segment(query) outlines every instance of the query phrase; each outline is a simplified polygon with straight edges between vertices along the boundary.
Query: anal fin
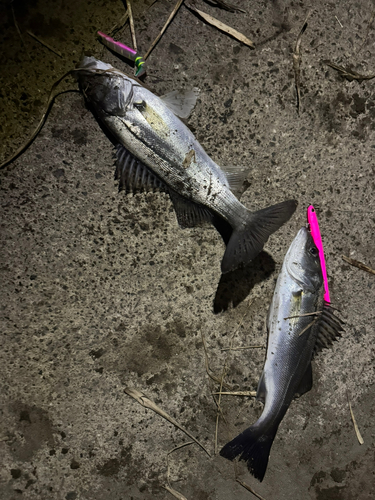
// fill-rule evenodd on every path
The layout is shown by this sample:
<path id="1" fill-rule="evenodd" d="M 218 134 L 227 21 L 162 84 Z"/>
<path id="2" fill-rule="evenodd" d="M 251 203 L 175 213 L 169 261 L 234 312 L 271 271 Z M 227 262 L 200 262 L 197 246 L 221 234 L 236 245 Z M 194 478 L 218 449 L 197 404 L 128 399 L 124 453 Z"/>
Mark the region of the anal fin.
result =
<path id="1" fill-rule="evenodd" d="M 125 190 L 127 193 L 152 192 L 157 191 L 168 192 L 167 186 L 145 165 L 121 145 L 117 145 L 116 152 L 117 159 L 116 164 L 115 179 L 119 181 L 119 191 Z"/>
<path id="2" fill-rule="evenodd" d="M 177 219 L 179 224 L 181 228 L 190 228 L 203 225 L 206 223 L 212 222 L 213 217 L 210 211 L 204 207 L 193 202 L 181 196 L 176 192 L 170 189 L 168 190 L 169 194 L 175 210 Z"/>
<path id="3" fill-rule="evenodd" d="M 305 372 L 295 393 L 295 397 L 299 397 L 311 390 L 313 384 L 312 369 L 311 362 L 310 362 Z"/>

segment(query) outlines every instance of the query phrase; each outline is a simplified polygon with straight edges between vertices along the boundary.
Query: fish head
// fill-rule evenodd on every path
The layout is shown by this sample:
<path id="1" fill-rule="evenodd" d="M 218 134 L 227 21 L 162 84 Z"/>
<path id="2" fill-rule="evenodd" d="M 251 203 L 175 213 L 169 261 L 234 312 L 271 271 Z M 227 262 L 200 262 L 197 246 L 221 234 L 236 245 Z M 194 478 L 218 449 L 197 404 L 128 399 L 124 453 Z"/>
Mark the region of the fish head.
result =
<path id="1" fill-rule="evenodd" d="M 80 85 L 82 91 L 87 99 L 94 107 L 96 111 L 103 112 L 108 115 L 117 116 L 124 116 L 132 99 L 133 91 L 133 86 L 136 82 L 129 78 L 123 73 L 110 65 L 98 60 L 93 57 L 84 57 L 75 70 L 77 79 Z"/>
<path id="2" fill-rule="evenodd" d="M 297 234 L 289 249 L 285 259 L 287 270 L 290 276 L 301 286 L 304 291 L 308 291 L 312 293 L 319 291 L 322 286 L 323 282 L 322 272 L 318 249 L 315 244 L 310 232 L 306 227 L 302 227 Z"/>

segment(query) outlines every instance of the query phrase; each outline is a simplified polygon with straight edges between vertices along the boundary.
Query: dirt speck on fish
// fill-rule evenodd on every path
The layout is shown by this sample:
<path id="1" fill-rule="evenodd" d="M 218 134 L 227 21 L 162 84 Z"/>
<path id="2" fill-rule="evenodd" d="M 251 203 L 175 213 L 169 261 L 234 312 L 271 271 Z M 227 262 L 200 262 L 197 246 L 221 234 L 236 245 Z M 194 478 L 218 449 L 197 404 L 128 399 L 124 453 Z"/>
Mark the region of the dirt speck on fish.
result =
<path id="1" fill-rule="evenodd" d="M 224 446 L 220 452 L 221 456 L 231 460 L 237 458 L 246 461 L 249 471 L 262 482 L 266 471 L 270 450 L 278 428 L 294 397 L 303 395 L 312 388 L 312 372 L 311 361 L 314 353 L 330 345 L 343 331 L 342 322 L 334 315 L 330 306 L 323 298 L 324 292 L 322 273 L 318 250 L 308 229 L 303 227 L 295 237 L 286 255 L 277 282 L 269 311 L 267 324 L 268 334 L 268 344 L 265 365 L 258 385 L 257 399 L 265 403 L 263 411 L 258 421 Z"/>
<path id="2" fill-rule="evenodd" d="M 111 66 L 92 57 L 85 57 L 77 68 L 76 75 L 85 96 L 97 116 L 118 142 L 117 153 L 117 176 L 120 180 L 120 187 L 129 191 L 162 189 L 170 194 L 180 227 L 193 227 L 208 222 L 212 223 L 219 232 L 227 246 L 220 269 L 225 273 L 247 264 L 257 256 L 272 233 L 281 227 L 293 214 L 297 205 L 296 200 L 289 200 L 252 213 L 242 205 L 233 193 L 238 188 L 239 178 L 223 171 L 207 154 L 191 132 L 179 118 L 187 116 L 196 103 L 197 91 L 181 93 L 181 99 L 176 91 L 161 97 L 156 96 L 137 82 Z"/>

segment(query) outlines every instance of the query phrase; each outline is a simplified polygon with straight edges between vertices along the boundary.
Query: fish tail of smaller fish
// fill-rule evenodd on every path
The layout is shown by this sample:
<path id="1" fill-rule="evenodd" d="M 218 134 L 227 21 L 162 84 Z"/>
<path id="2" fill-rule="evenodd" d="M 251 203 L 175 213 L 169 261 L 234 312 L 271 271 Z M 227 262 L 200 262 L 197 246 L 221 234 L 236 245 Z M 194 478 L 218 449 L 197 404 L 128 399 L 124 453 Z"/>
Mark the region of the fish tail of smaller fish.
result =
<path id="1" fill-rule="evenodd" d="M 295 211 L 297 206 L 297 201 L 293 200 L 288 200 L 255 212 L 248 212 L 247 221 L 239 227 L 234 229 L 227 245 L 225 253 L 222 261 L 221 268 L 223 274 L 248 264 L 261 252 L 270 235 L 280 228 L 286 222 L 287 222 Z"/>
<path id="2" fill-rule="evenodd" d="M 256 423 L 248 428 L 231 441 L 226 444 L 220 451 L 220 455 L 225 458 L 233 461 L 237 457 L 241 460 L 245 461 L 250 473 L 261 482 L 265 475 L 268 463 L 270 451 L 277 431 L 278 425 L 273 426 L 271 429 L 265 429 L 266 426 Z"/>

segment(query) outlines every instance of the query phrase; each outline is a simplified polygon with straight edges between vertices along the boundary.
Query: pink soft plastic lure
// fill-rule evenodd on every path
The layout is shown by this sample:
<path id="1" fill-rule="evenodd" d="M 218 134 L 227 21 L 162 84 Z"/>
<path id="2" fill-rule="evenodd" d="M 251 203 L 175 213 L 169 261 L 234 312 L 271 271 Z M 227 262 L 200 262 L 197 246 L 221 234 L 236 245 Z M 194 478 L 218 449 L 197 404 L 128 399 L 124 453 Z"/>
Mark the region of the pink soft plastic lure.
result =
<path id="1" fill-rule="evenodd" d="M 135 63 L 135 76 L 139 77 L 145 73 L 146 69 L 145 62 L 141 56 L 139 56 L 137 52 L 124 44 L 120 42 L 116 41 L 108 35 L 98 30 L 97 34 L 101 40 L 104 45 L 115 52 L 129 59 Z"/>
<path id="2" fill-rule="evenodd" d="M 325 294 L 324 295 L 324 300 L 328 303 L 330 303 L 330 297 L 328 283 L 324 253 L 321 235 L 319 227 L 318 221 L 314 207 L 310 205 L 307 210 L 307 215 L 308 223 L 310 226 L 310 231 L 315 244 L 319 252 L 320 259 L 322 272 L 324 283 Z"/>

